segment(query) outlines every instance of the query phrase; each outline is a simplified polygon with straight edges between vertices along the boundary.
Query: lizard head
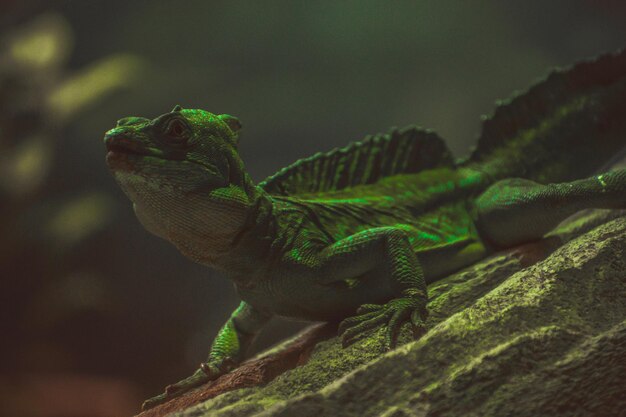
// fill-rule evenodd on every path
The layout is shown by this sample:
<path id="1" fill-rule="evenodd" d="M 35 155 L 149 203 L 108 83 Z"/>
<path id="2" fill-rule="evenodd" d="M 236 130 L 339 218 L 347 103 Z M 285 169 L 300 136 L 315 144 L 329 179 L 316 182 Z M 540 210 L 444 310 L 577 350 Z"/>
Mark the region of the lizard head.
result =
<path id="1" fill-rule="evenodd" d="M 106 161 L 116 178 L 124 188 L 124 183 L 135 181 L 142 181 L 161 188 L 173 188 L 183 191 L 192 191 L 201 188 L 207 190 L 226 186 L 240 181 L 242 165 L 237 152 L 238 132 L 241 126 L 237 118 L 227 115 L 216 115 L 203 110 L 186 109 L 176 106 L 173 110 L 152 120 L 141 117 L 126 117 L 119 120 L 116 127 L 105 133 L 104 141 L 108 151 Z"/>
<path id="2" fill-rule="evenodd" d="M 105 133 L 104 142 L 108 151 L 106 161 L 116 180 L 134 204 L 137 215 L 146 228 L 156 234 L 170 239 L 171 235 L 191 227 L 196 231 L 211 231 L 225 235 L 239 227 L 255 197 L 256 190 L 245 170 L 237 151 L 240 123 L 236 118 L 225 114 L 217 115 L 203 110 L 187 109 L 176 106 L 172 111 L 151 120 L 143 117 L 128 117 L 118 120 L 116 127 Z"/>

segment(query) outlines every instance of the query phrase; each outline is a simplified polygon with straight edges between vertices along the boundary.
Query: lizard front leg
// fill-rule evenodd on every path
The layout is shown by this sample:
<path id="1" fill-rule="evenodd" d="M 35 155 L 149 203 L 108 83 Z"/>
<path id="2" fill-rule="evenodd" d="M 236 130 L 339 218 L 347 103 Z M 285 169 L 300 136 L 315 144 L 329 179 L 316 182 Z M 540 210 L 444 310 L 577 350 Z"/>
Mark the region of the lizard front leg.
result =
<path id="1" fill-rule="evenodd" d="M 246 353 L 254 338 L 271 316 L 254 308 L 243 300 L 218 333 L 213 342 L 207 359 L 193 375 L 176 383 L 166 387 L 165 393 L 146 401 L 143 406 L 145 410 L 168 400 L 218 377 L 234 369 L 245 357 Z"/>
<path id="2" fill-rule="evenodd" d="M 399 296 L 383 304 L 363 304 L 357 310 L 357 315 L 341 322 L 339 329 L 344 347 L 349 345 L 362 335 L 382 324 L 387 324 L 385 343 L 389 349 L 395 347 L 399 331 L 403 324 L 408 322 L 412 324 L 415 336 L 422 334 L 425 329 L 427 295 L 426 284 L 421 266 L 404 231 L 395 227 L 379 227 L 360 232 L 336 242 L 322 251 L 322 260 L 320 272 L 320 280 L 326 283 L 358 278 L 370 273 L 379 274 L 393 294 Z"/>

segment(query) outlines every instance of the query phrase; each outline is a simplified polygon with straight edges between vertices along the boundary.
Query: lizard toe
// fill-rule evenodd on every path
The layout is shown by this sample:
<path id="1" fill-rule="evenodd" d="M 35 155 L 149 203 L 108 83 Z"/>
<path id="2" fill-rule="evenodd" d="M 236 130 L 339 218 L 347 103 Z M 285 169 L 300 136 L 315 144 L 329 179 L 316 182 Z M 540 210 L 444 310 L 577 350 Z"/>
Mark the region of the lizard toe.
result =
<path id="1" fill-rule="evenodd" d="M 155 406 L 166 402 L 173 398 L 177 397 L 188 391 L 201 385 L 217 377 L 216 375 L 208 375 L 202 367 L 196 371 L 193 375 L 176 383 L 166 386 L 164 393 L 151 398 L 147 400 L 143 403 L 142 408 L 144 410 L 155 407 Z M 217 367 L 213 366 L 218 372 L 220 371 Z"/>
<path id="2" fill-rule="evenodd" d="M 384 307 L 384 305 L 374 304 L 362 304 L 357 310 L 357 314 L 361 315 L 363 314 L 376 312 L 380 312 Z"/>
<path id="3" fill-rule="evenodd" d="M 410 308 L 400 308 L 394 312 L 392 317 L 389 321 L 386 331 L 385 340 L 385 346 L 388 351 L 395 348 L 397 344 L 397 340 L 401 329 L 404 323 L 405 323 L 409 320 L 411 313 Z"/>
<path id="4" fill-rule="evenodd" d="M 370 316 L 369 314 L 367 319 L 362 319 L 359 323 L 352 326 L 345 331 L 342 336 L 342 346 L 346 347 L 350 345 L 360 338 L 364 336 L 367 332 L 373 329 L 387 321 L 387 314 L 383 313 L 384 314 L 368 313 L 374 315 Z M 358 318 L 363 317 L 361 316 L 357 316 Z"/>
<path id="5" fill-rule="evenodd" d="M 426 331 L 426 319 L 428 315 L 426 311 L 422 311 L 415 309 L 411 314 L 411 321 L 413 337 L 415 339 L 417 339 L 424 335 Z"/>
<path id="6" fill-rule="evenodd" d="M 338 335 L 342 336 L 346 331 L 354 326 L 359 324 L 364 321 L 368 320 L 375 317 L 380 313 L 372 312 L 370 313 L 362 314 L 350 317 L 345 319 L 339 324 L 338 331 Z"/>

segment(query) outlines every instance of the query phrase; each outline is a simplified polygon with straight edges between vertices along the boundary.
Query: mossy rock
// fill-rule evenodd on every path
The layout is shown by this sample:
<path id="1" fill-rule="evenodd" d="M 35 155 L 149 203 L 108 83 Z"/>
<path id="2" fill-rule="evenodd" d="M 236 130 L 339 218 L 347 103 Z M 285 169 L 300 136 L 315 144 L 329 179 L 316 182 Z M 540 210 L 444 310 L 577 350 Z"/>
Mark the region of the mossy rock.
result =
<path id="1" fill-rule="evenodd" d="M 316 416 L 538 416 L 618 416 L 626 410 L 626 218 L 625 212 L 596 210 L 582 213 L 565 223 L 543 242 L 493 256 L 430 286 L 430 331 L 418 341 L 411 341 L 407 330 L 402 336 L 405 345 L 391 352 L 383 352 L 381 330 L 343 350 L 336 337 L 317 343 L 306 363 L 285 372 L 265 385 L 230 391 L 173 414 L 181 417 L 228 416 L 299 417 Z"/>

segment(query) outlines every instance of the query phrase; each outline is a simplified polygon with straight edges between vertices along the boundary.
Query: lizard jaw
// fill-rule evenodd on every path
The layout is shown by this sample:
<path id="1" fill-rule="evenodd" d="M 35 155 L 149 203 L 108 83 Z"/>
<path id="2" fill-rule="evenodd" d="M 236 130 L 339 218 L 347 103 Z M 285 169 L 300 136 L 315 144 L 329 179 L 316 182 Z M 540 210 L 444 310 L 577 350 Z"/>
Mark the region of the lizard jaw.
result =
<path id="1" fill-rule="evenodd" d="M 140 156 L 138 154 L 128 153 L 123 151 L 117 150 L 112 149 L 107 152 L 106 158 L 106 162 L 109 167 L 113 170 L 132 171 L 136 164 L 137 160 Z"/>
<path id="2" fill-rule="evenodd" d="M 141 142 L 129 138 L 124 135 L 111 135 L 107 134 L 105 137 L 105 143 L 107 150 L 106 161 L 111 169 L 131 170 L 136 162 L 138 158 L 149 154 L 149 152 Z"/>

